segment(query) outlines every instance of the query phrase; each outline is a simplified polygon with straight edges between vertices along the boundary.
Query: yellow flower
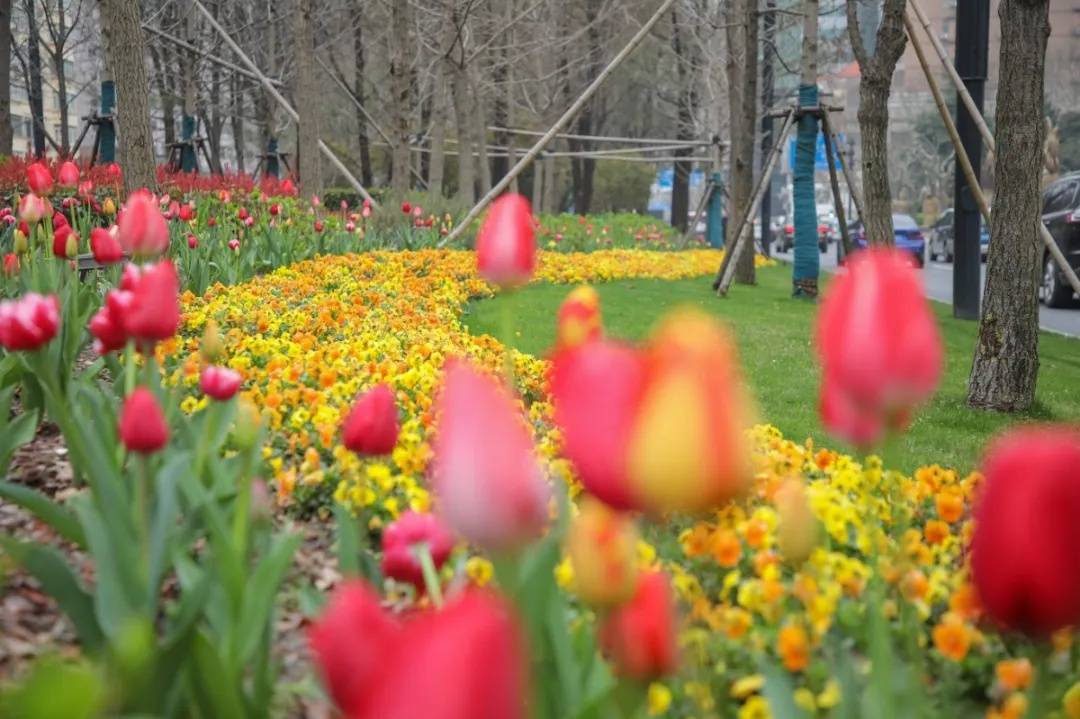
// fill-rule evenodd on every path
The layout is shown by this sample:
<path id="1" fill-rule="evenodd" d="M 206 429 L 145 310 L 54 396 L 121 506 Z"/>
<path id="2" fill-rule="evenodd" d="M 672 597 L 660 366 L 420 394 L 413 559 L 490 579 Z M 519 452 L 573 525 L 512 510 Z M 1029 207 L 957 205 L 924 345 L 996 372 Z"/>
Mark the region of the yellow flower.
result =
<path id="1" fill-rule="evenodd" d="M 493 575 L 493 567 L 489 561 L 480 557 L 470 557 L 466 562 L 466 572 L 468 577 L 478 586 L 485 586 L 491 579 Z"/>
<path id="2" fill-rule="evenodd" d="M 659 716 L 665 714 L 672 703 L 672 694 L 670 689 L 663 684 L 655 682 L 649 685 L 647 696 L 647 700 L 648 712 L 650 716 Z"/>
<path id="3" fill-rule="evenodd" d="M 1067 719 L 1080 719 L 1080 680 L 1065 693 L 1063 700 L 1063 708 Z"/>
<path id="4" fill-rule="evenodd" d="M 842 696 L 839 684 L 833 679 L 829 679 L 821 693 L 817 697 L 817 704 L 820 709 L 827 710 L 834 708 L 840 704 Z"/>
<path id="5" fill-rule="evenodd" d="M 765 684 L 765 677 L 761 674 L 753 674 L 741 678 L 733 683 L 729 692 L 730 696 L 735 699 L 742 700 L 761 691 Z"/>
<path id="6" fill-rule="evenodd" d="M 738 719 L 771 719 L 772 714 L 767 700 L 760 696 L 752 696 L 739 710 L 738 715 Z"/>
<path id="7" fill-rule="evenodd" d="M 811 713 L 815 712 L 817 708 L 817 704 L 815 696 L 813 692 L 807 688 L 802 687 L 795 690 L 793 694 L 793 700 L 796 705 L 805 711 Z"/>

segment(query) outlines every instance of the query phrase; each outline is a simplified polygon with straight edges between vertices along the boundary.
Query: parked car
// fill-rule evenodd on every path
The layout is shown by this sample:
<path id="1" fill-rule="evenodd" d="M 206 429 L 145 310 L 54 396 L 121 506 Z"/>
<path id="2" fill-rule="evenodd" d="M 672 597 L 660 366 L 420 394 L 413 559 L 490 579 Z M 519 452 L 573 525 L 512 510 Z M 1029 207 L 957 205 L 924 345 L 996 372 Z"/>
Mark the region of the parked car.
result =
<path id="1" fill-rule="evenodd" d="M 909 215 L 903 214 L 893 214 L 893 221 L 895 246 L 899 249 L 910 253 L 917 267 L 923 267 L 926 253 L 926 242 L 924 234 L 915 219 Z M 865 230 L 860 219 L 848 227 L 855 250 L 868 248 Z"/>
<path id="2" fill-rule="evenodd" d="M 1080 172 L 1066 176 L 1047 186 L 1043 193 L 1042 219 L 1070 265 L 1075 271 L 1080 271 Z M 1049 251 L 1045 251 L 1042 263 L 1043 270 L 1040 288 L 1040 299 L 1049 307 L 1062 307 L 1076 304 L 1073 291 Z"/>
<path id="3" fill-rule="evenodd" d="M 782 252 L 789 252 L 793 250 L 794 243 L 795 229 L 794 224 L 787 222 L 782 226 L 782 232 L 778 232 Z M 828 244 L 835 238 L 832 228 L 827 222 L 820 222 L 818 228 L 818 246 L 821 253 L 826 252 Z"/>
<path id="4" fill-rule="evenodd" d="M 928 247 L 927 253 L 930 259 L 938 261 L 952 262 L 954 256 L 955 214 L 953 208 L 949 208 L 942 213 L 929 230 Z M 990 237 L 989 230 L 984 221 L 980 223 L 980 240 L 981 260 L 986 262 Z"/>

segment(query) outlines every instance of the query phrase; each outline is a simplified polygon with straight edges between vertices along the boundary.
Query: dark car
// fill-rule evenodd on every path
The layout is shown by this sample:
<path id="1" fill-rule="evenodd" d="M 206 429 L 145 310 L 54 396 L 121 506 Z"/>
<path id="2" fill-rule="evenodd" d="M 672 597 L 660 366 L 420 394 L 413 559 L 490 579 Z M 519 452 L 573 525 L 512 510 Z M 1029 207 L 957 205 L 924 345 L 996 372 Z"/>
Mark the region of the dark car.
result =
<path id="1" fill-rule="evenodd" d="M 1069 263 L 1074 270 L 1080 271 L 1080 172 L 1066 176 L 1047 186 L 1043 193 L 1042 220 Z M 1040 299 L 1049 307 L 1063 307 L 1075 304 L 1073 290 L 1048 250 L 1043 254 Z"/>
<path id="2" fill-rule="evenodd" d="M 926 251 L 926 243 L 925 238 L 917 222 L 910 215 L 902 214 L 893 214 L 893 220 L 895 245 L 897 249 L 910 253 L 917 267 L 923 267 Z M 868 245 L 865 230 L 861 221 L 857 221 L 848 228 L 855 249 L 865 249 Z"/>
<path id="3" fill-rule="evenodd" d="M 927 252 L 929 259 L 947 262 L 952 262 L 954 255 L 955 217 L 953 208 L 949 208 L 942 213 L 929 230 L 928 247 Z M 980 248 L 982 261 L 986 260 L 990 238 L 989 231 L 984 221 L 980 223 Z"/>

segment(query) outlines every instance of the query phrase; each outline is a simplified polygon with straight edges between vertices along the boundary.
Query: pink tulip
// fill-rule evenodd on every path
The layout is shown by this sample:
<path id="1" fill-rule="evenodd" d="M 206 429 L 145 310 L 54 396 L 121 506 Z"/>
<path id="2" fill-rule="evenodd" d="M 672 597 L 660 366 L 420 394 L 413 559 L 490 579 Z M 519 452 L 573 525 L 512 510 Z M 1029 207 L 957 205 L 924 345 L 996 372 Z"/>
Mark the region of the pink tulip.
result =
<path id="1" fill-rule="evenodd" d="M 18 212 L 20 220 L 30 225 L 34 225 L 46 216 L 48 210 L 47 203 L 40 197 L 32 192 L 22 196 L 19 201 Z M 26 229 L 25 234 L 29 235 L 29 231 Z"/>
<path id="2" fill-rule="evenodd" d="M 91 319 L 88 327 L 91 334 L 95 339 L 94 348 L 99 355 L 104 355 L 124 348 L 128 340 L 128 336 L 123 324 L 123 316 L 113 308 L 123 307 L 125 302 L 130 302 L 130 293 L 122 291 L 110 291 L 106 296 L 106 302 Z"/>
<path id="3" fill-rule="evenodd" d="M 529 202 L 522 195 L 506 194 L 494 202 L 484 223 L 479 232 L 476 244 L 476 251 L 479 274 L 485 279 L 501 287 L 512 287 L 527 283 L 534 273 L 536 264 L 536 253 L 533 222 Z"/>
<path id="4" fill-rule="evenodd" d="M 157 342 L 173 337 L 180 326 L 179 282 L 175 268 L 171 260 L 162 260 L 156 264 L 144 267 L 132 285 L 130 303 L 122 317 L 126 332 L 142 346 L 151 346 Z"/>
<path id="5" fill-rule="evenodd" d="M 60 167 L 57 174 L 57 180 L 60 186 L 68 188 L 73 188 L 78 186 L 80 178 L 80 172 L 77 166 L 69 160 L 64 162 Z"/>
<path id="6" fill-rule="evenodd" d="M 32 291 L 17 299 L 0 302 L 0 346 L 9 351 L 34 351 L 48 343 L 57 335 L 60 319 L 60 304 L 57 295 L 43 296 Z"/>
<path id="7" fill-rule="evenodd" d="M 123 259 L 123 249 L 114 235 L 104 228 L 96 228 L 91 231 L 91 247 L 95 260 L 101 264 L 113 264 L 119 262 Z"/>
<path id="8" fill-rule="evenodd" d="M 239 240 L 235 238 L 228 240 L 227 247 L 234 252 L 239 250 L 240 244 Z"/>
<path id="9" fill-rule="evenodd" d="M 39 195 L 47 195 L 53 190 L 53 177 L 47 165 L 43 162 L 38 161 L 32 164 L 27 167 L 27 183 L 32 193 Z"/>
<path id="10" fill-rule="evenodd" d="M 200 390 L 206 395 L 218 401 L 227 401 L 236 395 L 242 383 L 242 377 L 239 372 L 228 368 L 211 365 L 202 370 L 200 377 Z"/>
<path id="11" fill-rule="evenodd" d="M 404 513 L 384 530 L 382 537 L 382 554 L 381 567 L 383 575 L 400 582 L 411 584 L 419 590 L 423 590 L 425 586 L 422 568 L 415 551 L 419 545 L 426 544 L 436 571 L 444 564 L 453 550 L 454 540 L 449 530 L 436 515 L 409 511 Z"/>
<path id="12" fill-rule="evenodd" d="M 120 439 L 128 451 L 143 454 L 153 454 L 165 447 L 169 441 L 170 432 L 163 413 L 156 397 L 148 388 L 140 386 L 136 388 L 124 403 L 119 421 L 118 432 Z"/>
<path id="13" fill-rule="evenodd" d="M 388 454 L 392 452 L 397 442 L 399 429 L 397 409 L 393 392 L 386 384 L 379 384 L 358 397 L 343 426 L 343 443 L 349 450 L 359 454 L 375 456 Z"/>
<path id="14" fill-rule="evenodd" d="M 152 195 L 146 190 L 139 190 L 130 196 L 124 206 L 118 221 L 119 231 L 118 240 L 126 252 L 135 258 L 150 258 L 159 256 L 167 250 L 169 243 L 169 232 L 168 225 L 155 203 Z"/>
<path id="15" fill-rule="evenodd" d="M 533 443 L 522 417 L 506 388 L 464 361 L 449 361 L 444 372 L 443 385 L 436 401 L 437 428 L 431 477 L 440 502 L 440 511 L 451 527 L 466 539 L 481 548 L 499 550 L 518 547 L 539 535 L 547 521 L 550 490 L 535 456 Z"/>

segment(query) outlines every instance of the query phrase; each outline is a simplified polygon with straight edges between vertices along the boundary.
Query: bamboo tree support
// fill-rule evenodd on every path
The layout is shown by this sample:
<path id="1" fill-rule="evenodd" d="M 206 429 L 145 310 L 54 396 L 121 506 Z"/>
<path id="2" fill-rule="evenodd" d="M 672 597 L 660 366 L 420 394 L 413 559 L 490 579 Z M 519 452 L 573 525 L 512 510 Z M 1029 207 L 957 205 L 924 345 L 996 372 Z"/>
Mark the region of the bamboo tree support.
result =
<path id="1" fill-rule="evenodd" d="M 840 191 L 840 187 L 834 160 L 836 156 L 834 146 L 829 128 L 823 124 L 823 134 L 826 158 L 834 201 L 834 205 L 840 230 L 843 253 L 845 257 L 853 250 Z M 828 116 L 828 112 L 823 112 L 823 118 Z"/>
<path id="2" fill-rule="evenodd" d="M 652 16 L 554 124 L 483 198 L 479 201 L 438 246 L 443 247 L 458 238 L 486 209 L 488 205 L 507 189 L 518 175 L 536 159 L 544 149 L 567 124 L 575 117 L 615 70 L 630 56 L 674 4 L 676 0 L 664 0 Z"/>
<path id="3" fill-rule="evenodd" d="M 192 0 L 193 5 L 202 13 L 209 23 L 222 39 L 243 63 L 258 77 L 259 81 L 279 105 L 287 112 L 294 122 L 299 123 L 299 114 L 281 94 L 270 80 L 258 67 L 231 37 L 228 33 L 199 0 Z M 370 194 L 324 141 L 320 139 L 318 144 L 321 152 L 342 174 L 346 179 L 375 209 L 379 209 L 380 205 Z"/>
<path id="4" fill-rule="evenodd" d="M 976 179 L 970 160 L 960 140 L 956 127 L 937 82 L 931 71 L 921 42 L 917 35 L 911 14 L 905 14 L 905 23 L 908 35 L 929 85 L 937 107 L 955 148 L 956 158 L 959 163 L 985 222 L 989 227 L 991 220 L 991 210 L 981 186 Z M 1038 232 L 1043 243 L 1062 271 L 1074 291 L 1080 295 L 1080 280 L 1045 225 L 1040 219 L 1037 223 Z M 976 124 L 985 127 L 985 122 L 972 104 L 968 111 L 976 118 Z M 986 138 L 988 152 L 994 153 L 996 147 L 993 138 Z M 961 81 L 957 88 L 961 95 L 967 94 Z M 952 68 L 951 62 L 944 62 L 947 67 Z"/>
<path id="5" fill-rule="evenodd" d="M 734 278 L 736 264 L 735 259 L 743 250 L 748 238 L 753 238 L 752 226 L 748 232 L 746 226 L 752 222 L 752 218 L 756 215 L 765 192 L 769 186 L 779 158 L 791 132 L 795 126 L 797 113 L 795 109 L 791 109 L 786 116 L 764 169 L 754 190 L 751 201 L 736 226 L 736 232 L 727 234 L 724 257 L 713 285 L 718 295 L 725 296 Z"/>
<path id="6" fill-rule="evenodd" d="M 823 122 L 824 130 L 831 139 L 833 144 L 837 149 L 836 154 L 839 160 L 841 168 L 859 220 L 863 220 L 864 214 L 861 192 L 857 183 L 854 181 L 844 153 L 840 148 L 839 139 L 830 119 L 829 113 L 823 113 Z"/>

